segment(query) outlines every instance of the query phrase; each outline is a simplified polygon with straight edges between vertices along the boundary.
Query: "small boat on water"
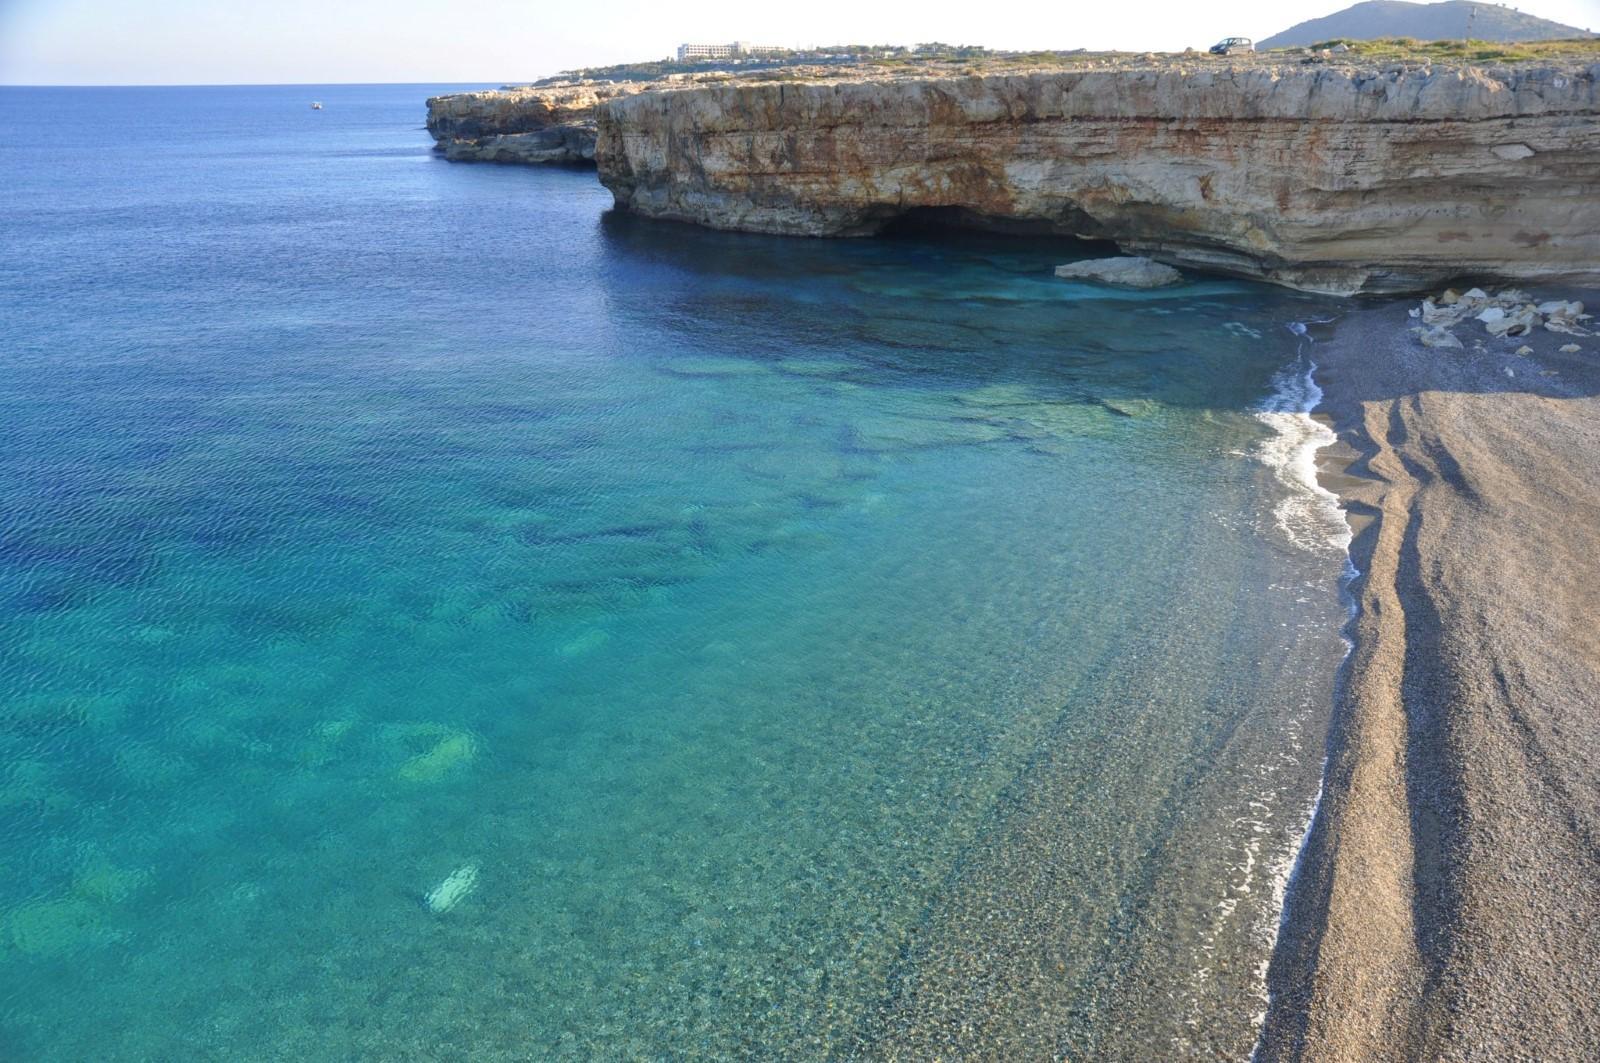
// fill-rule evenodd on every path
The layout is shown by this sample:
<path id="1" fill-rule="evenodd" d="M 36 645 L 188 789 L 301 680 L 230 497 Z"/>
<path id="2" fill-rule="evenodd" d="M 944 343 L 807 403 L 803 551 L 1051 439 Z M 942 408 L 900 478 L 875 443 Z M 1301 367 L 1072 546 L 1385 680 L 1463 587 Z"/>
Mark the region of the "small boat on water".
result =
<path id="1" fill-rule="evenodd" d="M 310 106 L 314 110 L 323 110 L 323 105 L 321 102 L 313 101 Z"/>

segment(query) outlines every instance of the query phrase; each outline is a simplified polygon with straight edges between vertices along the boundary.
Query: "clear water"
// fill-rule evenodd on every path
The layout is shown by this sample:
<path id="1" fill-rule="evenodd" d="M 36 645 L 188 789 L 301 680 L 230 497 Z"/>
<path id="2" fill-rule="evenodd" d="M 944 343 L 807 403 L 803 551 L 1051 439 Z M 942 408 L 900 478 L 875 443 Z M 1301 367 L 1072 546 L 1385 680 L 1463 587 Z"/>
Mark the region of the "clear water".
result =
<path id="1" fill-rule="evenodd" d="M 918 1057 L 924 1050 L 1248 1053 L 1279 876 L 1313 797 L 1338 619 L 1336 551 L 1297 548 L 1273 519 L 1295 484 L 1270 462 L 1274 430 L 1254 415 L 1298 353 L 1283 322 L 1309 313 L 1305 300 L 1241 283 L 1208 280 L 1157 294 L 1120 294 L 1054 281 L 1048 268 L 1083 248 L 945 233 L 856 243 L 725 235 L 615 216 L 592 173 L 447 164 L 430 154 L 420 102 L 438 86 L 0 91 L 0 432 L 0 1056 L 11 1059 Z"/>

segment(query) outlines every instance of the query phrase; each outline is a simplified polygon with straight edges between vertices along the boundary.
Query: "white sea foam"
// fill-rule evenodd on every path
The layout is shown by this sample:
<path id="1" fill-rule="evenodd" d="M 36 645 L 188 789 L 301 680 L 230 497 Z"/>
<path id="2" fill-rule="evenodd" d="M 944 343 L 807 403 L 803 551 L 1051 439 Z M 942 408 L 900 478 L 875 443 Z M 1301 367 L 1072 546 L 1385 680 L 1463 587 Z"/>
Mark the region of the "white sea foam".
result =
<path id="1" fill-rule="evenodd" d="M 1309 806 L 1287 803 L 1290 783 L 1282 771 L 1297 775 L 1306 756 L 1305 721 L 1314 717 L 1310 703 L 1284 717 L 1284 749 L 1256 766 L 1256 791 L 1230 826 L 1239 848 L 1207 925 L 1199 931 L 1192 960 L 1193 970 L 1183 1017 L 1185 1032 L 1172 1038 L 1173 1055 L 1190 1055 L 1197 1051 L 1190 1034 L 1204 1026 L 1204 984 L 1210 979 L 1216 946 L 1246 898 L 1265 889 L 1270 899 L 1263 909 L 1250 906 L 1252 925 L 1246 930 L 1259 944 L 1262 957 L 1254 978 L 1260 1009 L 1254 1016 L 1257 1037 L 1250 1058 L 1255 1060 L 1271 999 L 1266 973 L 1286 916 L 1286 901 L 1321 801 L 1320 772 L 1317 794 Z M 1291 545 L 1321 557 L 1341 557 L 1344 562 L 1339 588 L 1353 616 L 1349 582 L 1356 574 L 1347 554 L 1352 537 L 1337 497 L 1317 482 L 1316 452 L 1337 439 L 1334 433 L 1311 416 L 1324 394 L 1314 380 L 1315 364 L 1304 356 L 1273 377 L 1273 392 L 1255 414 L 1273 433 L 1249 454 L 1270 469 L 1284 490 L 1272 510 L 1272 525 Z M 1305 604 L 1310 584 L 1293 581 L 1274 587 Z M 1301 339 L 1302 347 L 1313 342 L 1304 325 L 1296 322 L 1288 330 Z"/>
<path id="2" fill-rule="evenodd" d="M 1352 537 L 1336 496 L 1317 481 L 1316 452 L 1337 440 L 1333 432 L 1310 415 L 1324 394 L 1314 381 L 1315 363 L 1304 359 L 1274 375 L 1272 392 L 1254 415 L 1274 432 L 1256 448 L 1255 457 L 1269 467 L 1287 492 L 1273 507 L 1274 525 L 1294 546 L 1318 554 L 1334 556 L 1346 553 Z"/>
<path id="3" fill-rule="evenodd" d="M 1324 395 L 1314 378 L 1316 364 L 1304 356 L 1295 364 L 1280 371 L 1273 379 L 1274 390 L 1255 415 L 1273 431 L 1273 436 L 1258 447 L 1255 456 L 1270 468 L 1289 493 L 1273 506 L 1274 526 L 1295 546 L 1323 556 L 1343 556 L 1339 586 L 1349 619 L 1357 612 L 1350 584 L 1359 574 L 1349 556 L 1352 534 L 1336 496 L 1317 481 L 1316 453 L 1336 440 L 1336 434 L 1310 416 Z M 1268 967 L 1289 913 L 1289 897 L 1321 806 L 1327 763 L 1323 759 L 1316 795 L 1301 815 L 1297 843 L 1272 858 L 1268 871 L 1274 917 L 1267 935 L 1267 949 L 1257 973 L 1262 1009 L 1256 1017 L 1257 1040 L 1249 1057 L 1252 1063 L 1258 1058 L 1267 1012 L 1273 1002 L 1267 980 Z M 1287 327 L 1305 343 L 1312 342 L 1303 324 L 1293 323 Z M 1349 636 L 1342 633 L 1346 659 L 1354 647 Z"/>

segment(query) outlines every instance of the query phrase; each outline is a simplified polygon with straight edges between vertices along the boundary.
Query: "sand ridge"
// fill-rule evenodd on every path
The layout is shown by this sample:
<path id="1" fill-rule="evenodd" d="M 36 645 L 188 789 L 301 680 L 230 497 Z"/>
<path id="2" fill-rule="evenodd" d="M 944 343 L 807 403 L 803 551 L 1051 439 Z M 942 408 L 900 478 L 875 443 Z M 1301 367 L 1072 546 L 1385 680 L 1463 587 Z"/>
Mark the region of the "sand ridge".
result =
<path id="1" fill-rule="evenodd" d="M 1274 996 L 1259 1059 L 1586 1059 L 1600 1052 L 1600 998 L 1592 984 L 1600 954 L 1600 782 L 1588 758 L 1600 734 L 1600 625 L 1593 593 L 1600 571 L 1600 341 L 1584 339 L 1577 354 L 1558 351 L 1570 338 L 1549 333 L 1512 341 L 1467 334 L 1465 351 L 1427 351 L 1406 332 L 1408 303 L 1391 303 L 1347 316 L 1334 342 L 1318 350 L 1327 411 L 1359 459 L 1338 485 L 1350 512 L 1372 517 L 1354 540 L 1355 649 L 1345 665 L 1335 710 L 1323 804 L 1302 858 L 1270 976 Z"/>

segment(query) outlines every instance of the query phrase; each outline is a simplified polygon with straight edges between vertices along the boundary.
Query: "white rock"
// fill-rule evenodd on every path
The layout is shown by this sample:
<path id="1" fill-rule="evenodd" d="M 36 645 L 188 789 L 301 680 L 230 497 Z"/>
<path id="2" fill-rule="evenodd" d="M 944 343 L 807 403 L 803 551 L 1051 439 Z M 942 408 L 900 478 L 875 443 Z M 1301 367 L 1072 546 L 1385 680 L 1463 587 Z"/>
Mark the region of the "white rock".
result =
<path id="1" fill-rule="evenodd" d="M 1559 350 L 1562 353 L 1578 353 L 1581 349 L 1579 345 L 1574 343 L 1569 343 L 1560 347 Z"/>
<path id="2" fill-rule="evenodd" d="M 1467 305 L 1459 302 L 1446 306 L 1437 305 L 1431 298 L 1424 300 L 1419 309 L 1420 316 L 1424 323 L 1430 325 L 1453 325 L 1459 322 L 1468 311 Z"/>
<path id="3" fill-rule="evenodd" d="M 1499 307 L 1488 307 L 1476 315 L 1476 320 L 1491 325 L 1502 320 L 1507 316 L 1505 310 Z"/>
<path id="4" fill-rule="evenodd" d="M 1533 348 L 1527 345 L 1523 345 L 1517 349 L 1515 353 L 1520 356 L 1527 356 L 1533 354 Z"/>
<path id="5" fill-rule="evenodd" d="M 1183 279 L 1182 274 L 1172 267 L 1141 257 L 1122 257 L 1083 261 L 1057 266 L 1054 272 L 1058 278 L 1096 281 L 1104 284 L 1135 288 L 1154 288 L 1180 283 Z"/>
<path id="6" fill-rule="evenodd" d="M 1518 336 L 1525 335 L 1538 325 L 1541 320 L 1536 310 L 1530 306 L 1524 306 L 1507 313 L 1501 313 L 1498 317 L 1487 319 L 1483 315 L 1490 314 L 1490 309 L 1479 315 L 1479 320 L 1485 320 L 1486 331 L 1495 336 Z"/>
<path id="7" fill-rule="evenodd" d="M 1459 349 L 1463 347 L 1461 341 L 1447 329 L 1441 326 L 1425 329 L 1419 328 L 1413 330 L 1423 345 L 1430 348 L 1452 348 Z"/>
<path id="8" fill-rule="evenodd" d="M 477 885 L 479 869 L 477 864 L 466 864 L 456 869 L 423 898 L 424 905 L 431 913 L 442 914 L 449 911 L 459 904 Z"/>
<path id="9" fill-rule="evenodd" d="M 1516 161 L 1533 156 L 1535 152 L 1524 143 L 1495 145 L 1491 150 L 1496 157 L 1506 161 Z"/>
<path id="10" fill-rule="evenodd" d="M 1461 301 L 1468 302 L 1482 302 L 1488 299 L 1487 293 L 1481 289 L 1475 287 L 1461 294 Z"/>

